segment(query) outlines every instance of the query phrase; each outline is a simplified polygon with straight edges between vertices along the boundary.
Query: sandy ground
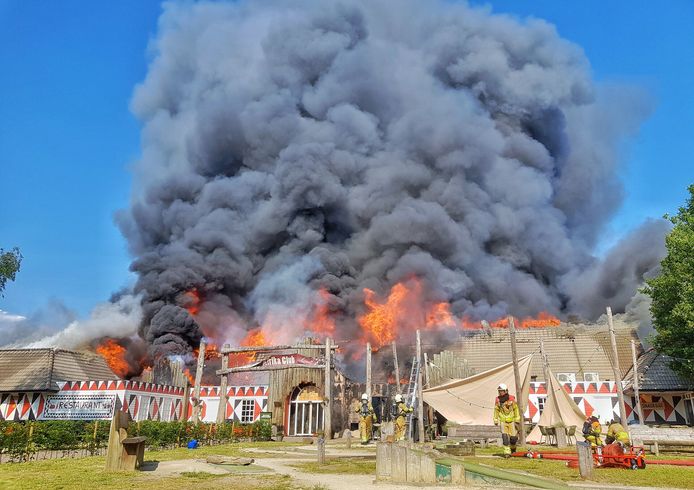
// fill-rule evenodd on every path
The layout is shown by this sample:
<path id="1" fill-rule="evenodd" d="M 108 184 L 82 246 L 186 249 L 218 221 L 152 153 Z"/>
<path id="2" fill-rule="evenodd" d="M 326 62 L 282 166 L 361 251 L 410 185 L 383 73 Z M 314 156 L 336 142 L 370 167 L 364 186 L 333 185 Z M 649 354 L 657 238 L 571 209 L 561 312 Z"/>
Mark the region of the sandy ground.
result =
<path id="1" fill-rule="evenodd" d="M 310 488 L 319 485 L 331 490 L 348 490 L 369 488 L 389 490 L 435 489 L 452 488 L 444 485 L 407 485 L 382 482 L 374 482 L 374 475 L 328 474 L 314 474 L 305 472 L 291 466 L 302 462 L 315 461 L 317 448 L 310 445 L 286 449 L 271 450 L 266 448 L 245 450 L 255 461 L 253 465 L 237 467 L 209 464 L 203 459 L 192 459 L 146 463 L 142 476 L 160 478 L 179 475 L 185 472 L 198 472 L 216 474 L 240 474 L 244 475 L 267 474 L 287 475 L 298 485 Z M 375 446 L 346 448 L 330 444 L 326 446 L 326 456 L 332 458 L 372 457 L 375 461 Z M 638 487 L 626 487 L 590 484 L 591 483 L 569 483 L 571 487 L 585 489 L 638 490 Z M 504 486 L 504 490 L 511 490 L 515 488 L 529 488 L 510 485 Z M 490 489 L 490 486 L 482 487 L 464 486 L 469 489 Z M 273 457 L 262 457 L 271 453 Z"/>

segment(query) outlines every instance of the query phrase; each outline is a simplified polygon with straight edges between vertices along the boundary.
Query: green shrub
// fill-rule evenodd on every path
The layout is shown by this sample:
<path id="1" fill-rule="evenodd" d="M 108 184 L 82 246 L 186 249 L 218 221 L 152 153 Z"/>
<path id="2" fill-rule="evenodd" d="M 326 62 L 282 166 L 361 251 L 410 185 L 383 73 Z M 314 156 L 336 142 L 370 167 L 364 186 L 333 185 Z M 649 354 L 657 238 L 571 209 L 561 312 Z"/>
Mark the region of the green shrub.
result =
<path id="1" fill-rule="evenodd" d="M 252 439 L 255 441 L 268 441 L 271 439 L 272 431 L 272 427 L 268 420 L 257 420 L 252 426 Z"/>
<path id="2" fill-rule="evenodd" d="M 0 453 L 9 455 L 13 460 L 25 461 L 36 450 L 67 450 L 86 449 L 93 454 L 107 445 L 110 428 L 110 420 L 96 421 L 42 421 L 22 422 L 0 421 Z M 226 422 L 218 425 L 201 423 L 197 425 L 186 422 L 168 422 L 148 420 L 130 423 L 129 435 L 147 437 L 147 446 L 152 449 L 170 448 L 185 445 L 192 439 L 196 439 L 202 445 L 213 443 L 223 443 L 237 441 L 240 437 L 258 440 L 270 440 L 271 426 L 265 421 L 249 425 L 237 425 Z M 33 433 L 31 439 L 28 435 L 33 425 Z"/>

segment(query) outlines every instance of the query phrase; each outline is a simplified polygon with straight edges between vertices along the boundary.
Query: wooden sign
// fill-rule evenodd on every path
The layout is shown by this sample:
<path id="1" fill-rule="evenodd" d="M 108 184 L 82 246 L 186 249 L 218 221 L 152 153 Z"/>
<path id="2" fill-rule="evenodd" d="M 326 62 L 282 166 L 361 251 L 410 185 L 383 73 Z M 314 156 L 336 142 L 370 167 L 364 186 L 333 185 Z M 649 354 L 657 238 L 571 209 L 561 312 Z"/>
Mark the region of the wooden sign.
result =
<path id="1" fill-rule="evenodd" d="M 300 354 L 289 354 L 285 355 L 273 355 L 262 361 L 259 365 L 264 366 L 294 365 L 307 366 L 318 366 L 323 365 L 322 359 L 308 357 Z"/>

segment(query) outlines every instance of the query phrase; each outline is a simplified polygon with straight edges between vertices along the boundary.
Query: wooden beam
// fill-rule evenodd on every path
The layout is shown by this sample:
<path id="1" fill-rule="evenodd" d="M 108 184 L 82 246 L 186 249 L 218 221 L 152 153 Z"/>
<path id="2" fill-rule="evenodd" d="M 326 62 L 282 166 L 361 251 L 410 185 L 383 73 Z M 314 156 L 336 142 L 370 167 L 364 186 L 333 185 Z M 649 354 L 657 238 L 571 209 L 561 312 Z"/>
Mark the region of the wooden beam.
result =
<path id="1" fill-rule="evenodd" d="M 636 406 L 636 410 L 639 420 L 639 424 L 645 425 L 641 403 L 640 399 L 639 382 L 637 366 L 636 345 L 635 341 L 632 338 L 631 342 L 631 346 L 633 369 L 633 387 L 635 396 Z"/>
<path id="2" fill-rule="evenodd" d="M 372 386 L 372 351 L 371 344 L 367 342 L 366 349 L 366 384 L 365 391 L 368 397 L 369 404 L 371 402 Z"/>
<path id="3" fill-rule="evenodd" d="M 185 383 L 183 389 L 183 401 L 181 407 L 181 415 L 179 421 L 187 423 L 188 419 L 188 414 L 190 394 L 190 384 L 188 379 L 186 376 Z"/>
<path id="4" fill-rule="evenodd" d="M 418 426 L 418 442 L 425 442 L 424 423 L 424 416 L 422 386 L 422 369 L 421 369 L 423 360 L 422 355 L 420 330 L 416 330 L 416 341 L 417 361 L 419 365 L 417 380 L 417 404 Z"/>
<path id="5" fill-rule="evenodd" d="M 223 374 L 225 375 L 221 375 L 219 397 L 219 405 L 217 415 L 216 423 L 221 424 L 225 422 L 226 418 L 227 390 L 228 378 L 228 374 Z M 222 354 L 222 370 L 228 369 L 229 363 L 229 354 Z M 224 348 L 225 347 L 229 344 L 225 344 Z"/>
<path id="6" fill-rule="evenodd" d="M 424 373 L 425 377 L 424 383 L 429 389 L 431 386 L 431 382 L 429 366 L 429 362 L 427 352 L 423 353 L 425 369 Z M 431 426 L 434 417 L 434 409 L 429 405 L 427 405 L 427 412 L 428 420 Z"/>
<path id="7" fill-rule="evenodd" d="M 627 426 L 626 411 L 624 400 L 622 381 L 622 377 L 619 368 L 619 361 L 615 334 L 611 307 L 608 306 L 606 309 L 612 352 L 613 361 L 612 366 L 618 395 L 620 416 L 620 421 L 626 429 Z"/>
<path id="8" fill-rule="evenodd" d="M 324 438 L 328 440 L 332 439 L 332 389 L 331 366 L 331 340 L 328 336 L 326 339 L 325 354 L 325 395 L 326 401 L 324 409 Z M 324 450 L 324 443 L 323 445 L 323 452 Z M 324 453 L 323 455 L 323 461 L 324 459 Z"/>
<path id="9" fill-rule="evenodd" d="M 201 384 L 204 367 L 206 348 L 206 341 L 202 338 L 199 345 L 196 374 L 195 378 L 194 397 L 196 400 L 193 413 L 193 422 L 197 425 L 200 421 L 201 404 L 200 401 Z"/>
<path id="10" fill-rule="evenodd" d="M 392 346 L 394 361 L 394 367 L 396 382 L 396 393 L 401 395 L 400 379 L 400 375 L 396 343 L 397 342 L 393 341 Z"/>
<path id="11" fill-rule="evenodd" d="M 304 345 L 289 345 L 267 346 L 252 346 L 230 347 L 225 347 L 219 352 L 222 354 L 228 354 L 250 352 L 267 352 L 285 350 L 308 349 L 323 350 L 327 347 L 322 344 L 308 344 Z M 335 345 L 331 345 L 331 350 L 339 349 L 339 345 Z"/>
<path id="12" fill-rule="evenodd" d="M 310 365 L 292 364 L 290 365 L 257 366 L 251 367 L 234 367 L 226 369 L 220 369 L 215 372 L 219 376 L 226 374 L 245 372 L 253 372 L 272 371 L 295 368 L 296 369 L 324 369 L 325 365 Z"/>
<path id="13" fill-rule="evenodd" d="M 511 344 L 511 349 L 514 373 L 514 378 L 516 387 L 516 391 L 515 395 L 521 417 L 520 420 L 520 434 L 519 441 L 521 446 L 526 445 L 525 424 L 524 417 L 525 410 L 524 401 L 522 398 L 522 388 L 518 363 L 515 321 L 513 317 L 509 315 L 508 320 Z"/>

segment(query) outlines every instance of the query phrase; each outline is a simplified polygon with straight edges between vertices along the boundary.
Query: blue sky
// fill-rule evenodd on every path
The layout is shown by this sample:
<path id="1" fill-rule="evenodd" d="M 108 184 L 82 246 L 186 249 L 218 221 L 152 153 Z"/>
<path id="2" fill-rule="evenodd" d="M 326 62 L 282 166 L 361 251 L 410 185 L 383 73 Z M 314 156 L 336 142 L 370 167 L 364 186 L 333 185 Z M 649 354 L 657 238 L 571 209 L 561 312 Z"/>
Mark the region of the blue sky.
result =
<path id="1" fill-rule="evenodd" d="M 161 5 L 155 0 L 121 0 L 114 2 L 0 0 L 0 184 L 0 248 L 21 247 L 25 259 L 17 281 L 8 285 L 4 299 L 0 297 L 0 309 L 25 316 L 57 299 L 82 317 L 96 304 L 132 282 L 125 243 L 113 222 L 113 212 L 127 206 L 131 179 L 128 168 L 139 153 L 139 124 L 127 109 L 134 85 L 144 78 L 147 66 L 147 45 L 154 34 Z M 655 3 L 643 1 L 601 1 L 561 2 L 554 0 L 470 2 L 490 5 L 493 11 L 546 19 L 557 26 L 559 34 L 583 47 L 598 81 L 626 83 L 645 88 L 655 100 L 655 110 L 629 148 L 624 169 L 626 199 L 602 241 L 602 250 L 644 219 L 675 211 L 685 200 L 687 184 L 694 183 L 694 97 L 693 2 L 685 0 Z"/>

